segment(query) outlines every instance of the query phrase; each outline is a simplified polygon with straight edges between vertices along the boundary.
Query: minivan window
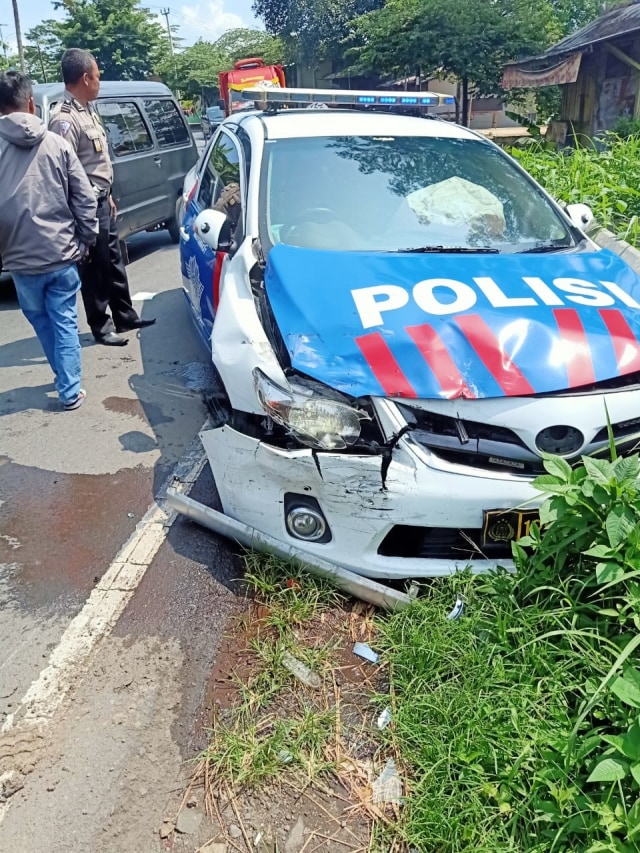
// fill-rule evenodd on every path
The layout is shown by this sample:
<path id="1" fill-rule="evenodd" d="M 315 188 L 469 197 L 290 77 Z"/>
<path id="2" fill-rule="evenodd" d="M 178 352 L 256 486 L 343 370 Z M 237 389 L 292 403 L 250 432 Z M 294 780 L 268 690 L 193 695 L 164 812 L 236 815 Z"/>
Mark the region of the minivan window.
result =
<path id="1" fill-rule="evenodd" d="M 117 156 L 153 149 L 153 142 L 137 105 L 133 102 L 98 101 L 97 107 L 106 129 L 113 152 Z"/>
<path id="2" fill-rule="evenodd" d="M 187 143 L 189 139 L 189 133 L 180 114 L 174 102 L 168 99 L 144 100 L 144 106 L 161 148 Z"/>

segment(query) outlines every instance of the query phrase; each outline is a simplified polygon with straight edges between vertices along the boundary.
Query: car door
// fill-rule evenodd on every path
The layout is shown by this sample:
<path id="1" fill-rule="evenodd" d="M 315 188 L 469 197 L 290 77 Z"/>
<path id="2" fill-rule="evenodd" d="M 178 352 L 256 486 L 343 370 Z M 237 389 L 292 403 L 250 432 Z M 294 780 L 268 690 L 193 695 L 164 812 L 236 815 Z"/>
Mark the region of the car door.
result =
<path id="1" fill-rule="evenodd" d="M 180 233 L 181 268 L 184 286 L 200 332 L 205 340 L 209 343 L 216 310 L 219 298 L 224 266 L 227 259 L 227 251 L 214 251 L 206 245 L 194 231 L 194 222 L 200 211 L 210 208 L 223 210 L 228 216 L 230 232 L 241 226 L 243 216 L 245 183 L 241 176 L 241 151 L 234 138 L 223 129 L 210 147 L 206 163 L 187 203 Z M 241 200 L 231 212 L 227 203 L 231 194 Z"/>
<path id="2" fill-rule="evenodd" d="M 137 99 L 111 98 L 97 100 L 98 111 L 107 131 L 114 170 L 114 182 L 113 193 L 118 209 L 118 226 L 121 237 L 154 225 L 163 220 L 165 213 L 167 192 L 162 171 L 157 162 L 159 158 L 155 150 L 154 141 Z"/>

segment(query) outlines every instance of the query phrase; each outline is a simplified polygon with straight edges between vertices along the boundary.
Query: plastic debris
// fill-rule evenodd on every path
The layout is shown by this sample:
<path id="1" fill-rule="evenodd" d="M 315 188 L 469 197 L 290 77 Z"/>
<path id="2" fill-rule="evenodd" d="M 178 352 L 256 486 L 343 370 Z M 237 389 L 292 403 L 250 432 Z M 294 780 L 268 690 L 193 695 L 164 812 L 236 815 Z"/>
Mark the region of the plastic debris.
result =
<path id="1" fill-rule="evenodd" d="M 364 659 L 373 663 L 377 663 L 379 659 L 379 655 L 370 648 L 369 644 L 358 642 L 355 643 L 352 651 L 356 655 Z"/>
<path id="2" fill-rule="evenodd" d="M 449 620 L 454 620 L 459 618 L 463 615 L 464 611 L 465 604 L 463 599 L 458 595 L 456 601 L 452 610 L 448 613 L 446 618 Z"/>
<path id="3" fill-rule="evenodd" d="M 393 759 L 388 759 L 383 770 L 377 778 L 372 782 L 373 798 L 373 803 L 389 803 L 402 804 L 402 782 L 397 770 Z"/>
<path id="4" fill-rule="evenodd" d="M 287 749 L 283 749 L 278 752 L 277 758 L 280 762 L 284 764 L 290 764 L 293 760 L 293 756 L 291 752 Z"/>
<path id="5" fill-rule="evenodd" d="M 384 729 L 390 723 L 392 718 L 390 708 L 387 707 L 382 711 L 378 717 L 377 721 L 377 725 L 380 730 Z"/>
<path id="6" fill-rule="evenodd" d="M 321 680 L 318 675 L 311 670 L 308 666 L 287 652 L 283 652 L 281 659 L 282 665 L 293 675 L 306 685 L 314 689 L 320 689 L 322 684 Z"/>
<path id="7" fill-rule="evenodd" d="M 135 516 L 135 514 L 131 512 L 130 512 L 128 513 L 127 514 L 128 518 L 134 518 Z"/>
<path id="8" fill-rule="evenodd" d="M 412 599 L 416 599 L 418 595 L 420 587 L 418 583 L 412 581 L 407 590 L 407 595 Z"/>

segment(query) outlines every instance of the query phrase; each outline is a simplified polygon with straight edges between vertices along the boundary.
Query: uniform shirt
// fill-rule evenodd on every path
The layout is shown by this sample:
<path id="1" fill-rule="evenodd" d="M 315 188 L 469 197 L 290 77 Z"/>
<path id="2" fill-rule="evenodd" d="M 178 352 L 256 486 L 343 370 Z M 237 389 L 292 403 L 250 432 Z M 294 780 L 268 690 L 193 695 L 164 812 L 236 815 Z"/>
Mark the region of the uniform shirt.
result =
<path id="1" fill-rule="evenodd" d="M 90 105 L 86 108 L 65 89 L 63 100 L 53 109 L 49 122 L 49 129 L 63 137 L 72 145 L 92 184 L 103 189 L 110 189 L 113 181 L 113 170 L 108 148 L 106 131 L 95 109 Z"/>

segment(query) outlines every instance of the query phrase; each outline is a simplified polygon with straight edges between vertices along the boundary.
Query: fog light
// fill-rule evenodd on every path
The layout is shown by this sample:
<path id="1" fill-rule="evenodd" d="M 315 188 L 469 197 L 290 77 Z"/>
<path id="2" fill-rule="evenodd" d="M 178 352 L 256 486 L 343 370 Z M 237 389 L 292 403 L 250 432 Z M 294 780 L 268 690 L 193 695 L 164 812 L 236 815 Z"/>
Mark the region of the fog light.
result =
<path id="1" fill-rule="evenodd" d="M 291 508 L 286 517 L 286 522 L 289 533 L 296 538 L 303 539 L 309 541 L 315 541 L 324 537 L 326 532 L 326 523 L 324 518 L 320 512 L 311 507 L 305 506 L 299 506 Z"/>

